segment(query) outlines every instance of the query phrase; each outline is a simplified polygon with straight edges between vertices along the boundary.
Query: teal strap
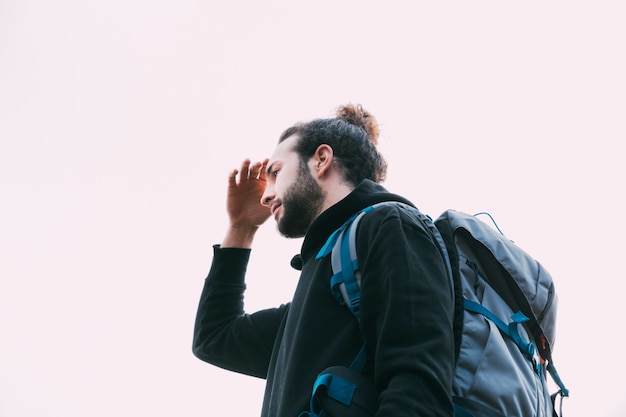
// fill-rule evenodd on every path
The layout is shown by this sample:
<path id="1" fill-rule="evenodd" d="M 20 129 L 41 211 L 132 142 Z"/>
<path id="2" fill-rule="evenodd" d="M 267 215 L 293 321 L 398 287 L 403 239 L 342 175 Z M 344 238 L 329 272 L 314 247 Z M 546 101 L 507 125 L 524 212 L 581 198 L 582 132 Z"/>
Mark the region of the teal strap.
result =
<path id="1" fill-rule="evenodd" d="M 346 228 L 350 226 L 357 216 L 370 211 L 373 210 L 373 206 L 369 206 L 364 209 L 356 213 L 352 216 L 339 228 L 332 233 L 329 237 L 316 256 L 316 259 L 320 259 L 329 254 L 332 250 L 335 245 L 336 241 Z"/>
<path id="2" fill-rule="evenodd" d="M 524 341 L 519 334 L 518 327 L 519 324 L 529 320 L 522 312 L 515 313 L 511 318 L 512 322 L 507 325 L 502 321 L 492 312 L 480 304 L 464 298 L 463 305 L 465 310 L 483 315 L 495 324 L 503 334 L 507 336 L 516 343 L 520 350 L 532 360 L 534 359 L 535 348 L 532 343 Z"/>
<path id="3" fill-rule="evenodd" d="M 336 242 L 340 235 L 350 223 L 351 223 L 355 216 L 352 217 L 338 229 L 333 232 L 329 237 L 316 256 L 316 259 L 320 259 L 324 257 L 329 254 L 332 250 Z"/>
<path id="4" fill-rule="evenodd" d="M 358 262 L 356 254 L 355 236 L 358 223 L 364 214 L 374 209 L 371 206 L 364 209 L 353 216 L 336 231 L 332 234 L 322 248 L 318 253 L 317 258 L 331 254 L 331 264 L 334 275 L 330 278 L 330 286 L 332 294 L 340 304 L 346 304 L 350 309 L 357 321 L 360 321 L 360 275 Z"/>
<path id="5" fill-rule="evenodd" d="M 353 371 L 361 373 L 364 370 L 366 362 L 366 346 L 365 342 L 364 342 L 359 352 L 349 367 L 349 369 L 353 370 Z"/>
<path id="6" fill-rule="evenodd" d="M 346 239 L 344 235 L 342 238 L 340 251 L 341 255 L 341 260 L 342 276 L 349 303 L 349 307 L 356 319 L 360 322 L 360 287 L 356 277 L 356 272 L 358 269 L 358 263 L 356 259 L 352 260 L 350 254 L 350 239 Z M 349 235 L 351 228 L 355 226 L 356 223 L 352 223 L 345 232 Z"/>
<path id="7" fill-rule="evenodd" d="M 311 412 L 319 414 L 320 410 L 316 410 L 315 401 L 316 394 L 320 389 L 325 388 L 327 396 L 332 398 L 346 406 L 350 406 L 356 390 L 356 385 L 334 374 L 321 374 L 316 380 L 313 388 L 313 392 L 311 397 L 310 408 Z"/>
<path id="8" fill-rule="evenodd" d="M 547 366 L 547 369 L 554 381 L 559 387 L 564 398 L 565 397 L 569 397 L 569 391 L 565 386 L 558 373 L 553 363 L 549 362 Z"/>
<path id="9" fill-rule="evenodd" d="M 356 252 L 355 237 L 357 226 L 362 216 L 374 208 L 370 206 L 353 216 L 336 231 L 332 234 L 317 255 L 318 259 L 331 253 L 331 262 L 334 274 L 330 280 L 331 292 L 340 304 L 346 304 L 358 322 L 360 322 L 360 296 L 359 267 Z M 365 341 L 359 352 L 351 364 L 349 368 L 357 372 L 362 372 L 366 362 L 366 348 Z"/>
<path id="10" fill-rule="evenodd" d="M 456 404 L 454 404 L 455 415 L 453 416 L 458 417 L 474 417 L 473 415 L 458 405 Z"/>
<path id="11" fill-rule="evenodd" d="M 341 305 L 345 304 L 342 294 L 340 291 L 339 287 L 343 282 L 343 277 L 341 272 L 335 274 L 331 277 L 330 282 L 331 292 L 333 295 Z"/>

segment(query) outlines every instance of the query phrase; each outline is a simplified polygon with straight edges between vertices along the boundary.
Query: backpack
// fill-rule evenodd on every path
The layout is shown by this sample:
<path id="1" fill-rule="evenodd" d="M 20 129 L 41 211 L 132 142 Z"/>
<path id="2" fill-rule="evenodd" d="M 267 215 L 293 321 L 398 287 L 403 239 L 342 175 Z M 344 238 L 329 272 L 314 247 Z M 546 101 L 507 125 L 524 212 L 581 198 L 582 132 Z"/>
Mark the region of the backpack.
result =
<path id="1" fill-rule="evenodd" d="M 434 221 L 414 207 L 398 202 L 383 202 L 366 208 L 357 213 L 331 235 L 318 254 L 318 259 L 330 254 L 333 273 L 331 280 L 331 291 L 339 303 L 347 305 L 358 321 L 360 277 L 356 248 L 356 234 L 358 223 L 365 214 L 382 206 L 395 205 L 409 212 L 432 232 L 440 247 L 454 291 L 455 307 L 454 325 L 456 366 L 452 392 L 456 417 L 557 417 L 563 410 L 556 411 L 556 399 L 570 396 L 553 365 L 552 353 L 555 337 L 557 298 L 552 277 L 538 262 L 502 234 L 496 225 L 495 229 L 476 217 L 453 210 L 446 211 Z M 314 386 L 309 416 L 334 415 L 321 405 L 325 403 L 340 403 L 343 415 L 365 416 L 374 414 L 376 410 L 372 407 L 364 412 L 351 404 L 361 391 L 371 391 L 371 386 L 359 387 L 351 375 L 362 371 L 365 361 L 365 345 L 343 376 L 332 368 L 321 373 Z M 551 396 L 547 384 L 547 373 L 560 389 Z"/>

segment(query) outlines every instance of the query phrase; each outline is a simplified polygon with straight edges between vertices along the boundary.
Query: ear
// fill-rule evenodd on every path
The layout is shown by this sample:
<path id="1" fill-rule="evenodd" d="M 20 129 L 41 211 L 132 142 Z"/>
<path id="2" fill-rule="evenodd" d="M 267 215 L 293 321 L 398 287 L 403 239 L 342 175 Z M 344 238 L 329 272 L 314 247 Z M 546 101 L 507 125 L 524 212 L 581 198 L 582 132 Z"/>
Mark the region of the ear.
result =
<path id="1" fill-rule="evenodd" d="M 311 159 L 312 167 L 312 171 L 317 178 L 321 178 L 328 173 L 331 168 L 333 163 L 334 153 L 332 147 L 326 144 L 321 144 L 316 150 L 314 154 Z"/>

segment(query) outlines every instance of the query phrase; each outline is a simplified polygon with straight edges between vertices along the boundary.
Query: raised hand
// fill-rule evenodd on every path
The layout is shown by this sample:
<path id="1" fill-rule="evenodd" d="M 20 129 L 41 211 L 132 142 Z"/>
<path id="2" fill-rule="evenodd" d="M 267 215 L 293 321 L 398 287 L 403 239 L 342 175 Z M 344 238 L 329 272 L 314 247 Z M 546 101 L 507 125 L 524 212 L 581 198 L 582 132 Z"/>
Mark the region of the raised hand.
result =
<path id="1" fill-rule="evenodd" d="M 259 226 L 265 222 L 270 215 L 270 211 L 268 207 L 261 205 L 260 200 L 267 184 L 266 171 L 268 160 L 252 164 L 250 160 L 245 159 L 239 170 L 235 169 L 229 174 L 227 192 L 227 210 L 230 222 L 227 235 L 223 242 L 221 247 L 240 247 L 249 248 L 255 233 Z"/>

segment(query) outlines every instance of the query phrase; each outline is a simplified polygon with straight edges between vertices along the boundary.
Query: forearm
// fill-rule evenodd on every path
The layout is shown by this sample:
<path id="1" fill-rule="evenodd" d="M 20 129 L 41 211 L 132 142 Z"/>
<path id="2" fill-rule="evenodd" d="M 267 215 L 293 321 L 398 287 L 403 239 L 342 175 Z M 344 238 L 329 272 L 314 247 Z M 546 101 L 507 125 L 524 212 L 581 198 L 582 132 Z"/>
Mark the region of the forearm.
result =
<path id="1" fill-rule="evenodd" d="M 245 290 L 244 278 L 250 250 L 225 249 L 215 246 L 213 262 L 208 276 L 205 281 L 197 311 L 194 332 L 193 351 L 196 356 L 205 361 L 212 362 L 213 351 L 217 349 L 216 343 L 218 334 L 234 320 L 244 314 L 243 305 L 243 294 Z"/>

